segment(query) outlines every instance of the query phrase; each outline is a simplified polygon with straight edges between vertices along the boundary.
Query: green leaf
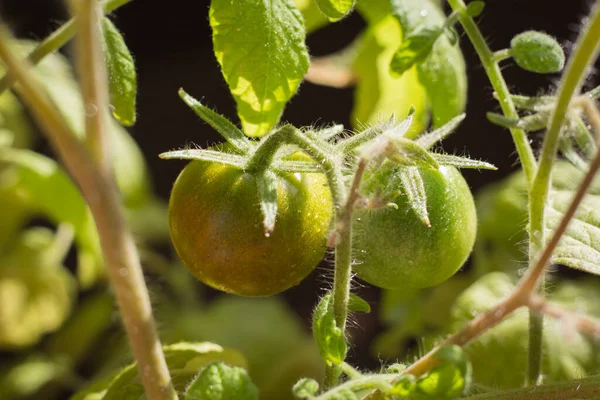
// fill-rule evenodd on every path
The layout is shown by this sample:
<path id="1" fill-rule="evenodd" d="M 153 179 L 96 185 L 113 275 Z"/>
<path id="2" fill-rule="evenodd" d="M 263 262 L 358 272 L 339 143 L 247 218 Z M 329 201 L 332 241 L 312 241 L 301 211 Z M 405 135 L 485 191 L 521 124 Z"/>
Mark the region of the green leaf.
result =
<path id="1" fill-rule="evenodd" d="M 390 66 L 391 73 L 396 76 L 400 76 L 406 71 L 414 65 L 423 61 L 428 56 L 432 49 L 434 44 L 443 31 L 438 27 L 423 27 L 423 28 L 411 33 L 410 36 L 404 38 L 400 46 L 393 56 Z"/>
<path id="2" fill-rule="evenodd" d="M 14 399 L 35 398 L 39 390 L 49 383 L 56 380 L 65 379 L 68 373 L 68 366 L 63 362 L 40 355 L 31 355 L 26 358 L 13 362 L 3 362 L 3 366 L 0 369 L 0 398 L 9 400 Z"/>
<path id="3" fill-rule="evenodd" d="M 424 225 L 431 226 L 427 209 L 427 198 L 422 178 L 417 167 L 407 167 L 399 169 L 400 176 L 404 191 L 406 195 L 411 208 L 417 215 Z"/>
<path id="4" fill-rule="evenodd" d="M 260 198 L 260 206 L 263 217 L 263 224 L 266 236 L 270 236 L 270 235 L 274 229 L 278 206 L 277 177 L 274 172 L 267 169 L 263 173 L 256 175 L 256 179 Z"/>
<path id="5" fill-rule="evenodd" d="M 467 7 L 466 11 L 469 16 L 474 18 L 479 16 L 483 11 L 485 7 L 485 3 L 482 1 L 477 0 L 475 1 L 470 1 L 467 5 Z"/>
<path id="6" fill-rule="evenodd" d="M 239 367 L 231 367 L 223 363 L 217 362 L 205 366 L 200 373 L 192 382 L 188 388 L 185 395 L 184 400 L 226 400 L 230 399 L 249 400 L 258 400 L 258 390 L 244 369 Z"/>
<path id="7" fill-rule="evenodd" d="M 11 91 L 6 91 L 0 95 L 0 132 L 4 141 L 4 145 L 0 144 L 0 147 L 6 147 L 27 148 L 31 146 L 33 142 L 33 128 L 29 120 L 24 108 L 16 96 Z"/>
<path id="8" fill-rule="evenodd" d="M 434 2 L 418 0 L 393 0 L 392 5 L 394 14 L 400 23 L 404 40 L 407 41 L 413 37 L 416 43 L 413 47 L 422 51 L 416 51 L 415 61 L 417 65 L 418 79 L 425 88 L 433 116 L 433 125 L 438 128 L 464 111 L 466 100 L 467 80 L 464 59 L 458 46 L 453 46 L 446 35 L 440 35 L 447 18 Z M 437 35 L 437 40 L 432 39 Z"/>
<path id="9" fill-rule="evenodd" d="M 440 165 L 447 165 L 465 169 L 476 169 L 497 170 L 497 168 L 492 164 L 482 161 L 470 159 L 465 157 L 461 157 L 452 155 L 436 153 L 431 153 L 432 156 L 438 161 Z"/>
<path id="10" fill-rule="evenodd" d="M 242 169 L 246 163 L 246 159 L 242 156 L 214 150 L 202 149 L 183 149 L 181 150 L 176 150 L 162 153 L 158 156 L 163 159 L 177 159 L 200 160 L 235 166 Z"/>
<path id="11" fill-rule="evenodd" d="M 356 0 L 315 0 L 316 5 L 318 6 L 322 13 L 326 15 L 330 21 L 334 22 L 341 19 L 351 12 L 354 7 Z"/>
<path id="12" fill-rule="evenodd" d="M 369 313 L 371 310 L 370 304 L 366 301 L 357 295 L 351 292 L 348 305 L 348 310 L 351 312 L 360 312 Z"/>
<path id="13" fill-rule="evenodd" d="M 9 251 L 1 256 L 0 265 L 0 349 L 15 349 L 24 348 L 34 345 L 46 334 L 56 331 L 70 315 L 76 291 L 76 282 L 68 270 L 61 264 L 70 244 L 70 236 L 65 244 L 47 228 L 36 227 L 25 230 L 13 243 Z"/>
<path id="14" fill-rule="evenodd" d="M 188 94 L 183 89 L 179 89 L 178 93 L 181 99 L 203 120 L 223 136 L 232 147 L 240 153 L 244 154 L 250 151 L 251 147 L 251 143 L 240 129 L 239 129 L 230 121 L 228 119 L 205 106 Z"/>
<path id="15" fill-rule="evenodd" d="M 354 66 L 354 70 L 358 80 L 355 91 L 351 122 L 354 127 L 362 130 L 367 126 L 374 126 L 395 116 L 400 118 L 408 114 L 409 110 L 413 105 L 416 109 L 413 123 L 407 137 L 413 137 L 424 130 L 428 120 L 426 93 L 418 78 L 416 69 L 412 68 L 400 77 L 394 77 L 390 74 L 389 67 L 393 54 L 403 41 L 399 22 L 392 16 L 388 16 L 369 26 L 360 44 Z"/>
<path id="16" fill-rule="evenodd" d="M 41 214 L 56 224 L 66 222 L 73 226 L 75 233 L 75 239 L 78 249 L 78 277 L 81 284 L 87 286 L 94 282 L 102 272 L 102 259 L 99 242 L 93 219 L 84 199 L 75 185 L 55 161 L 32 151 L 26 150 L 7 149 L 0 151 L 0 165 L 12 166 L 12 176 L 7 186 L 1 188 L 5 196 L 17 196 L 21 207 L 25 208 L 29 215 L 37 213 Z M 60 196 L 50 196 L 49 193 L 60 193 Z"/>
<path id="17" fill-rule="evenodd" d="M 314 397 L 317 393 L 319 389 L 319 385 L 317 381 L 313 379 L 309 378 L 302 378 L 293 387 L 292 391 L 295 397 L 299 399 L 310 399 Z"/>
<path id="18" fill-rule="evenodd" d="M 109 80 L 109 85 L 110 103 L 113 108 L 112 112 L 114 117 L 122 124 L 126 126 L 131 126 L 135 123 L 136 117 L 136 109 L 137 77 L 133 58 L 121 34 L 109 18 L 103 16 L 102 25 L 104 37 L 104 48 Z"/>
<path id="19" fill-rule="evenodd" d="M 213 30 L 214 51 L 223 73 L 237 104 L 237 110 L 245 133 L 250 136 L 263 136 L 277 124 L 287 101 L 294 95 L 309 66 L 309 56 L 304 42 L 305 32 L 302 17 L 292 0 L 272 0 L 268 2 L 249 0 L 212 0 L 210 10 L 210 23 Z"/>
<path id="20" fill-rule="evenodd" d="M 526 31 L 514 37 L 511 41 L 511 53 L 516 63 L 522 68 L 529 71 L 539 73 L 550 73 L 559 72 L 563 69 L 565 62 L 565 55 L 559 43 L 552 37 L 544 33 L 535 31 Z"/>
<path id="21" fill-rule="evenodd" d="M 309 34 L 329 24 L 329 19 L 321 12 L 316 3 L 315 0 L 295 0 L 295 3 L 298 9 L 302 14 L 307 34 Z"/>
<path id="22" fill-rule="evenodd" d="M 227 349 L 215 344 L 206 342 L 204 343 L 179 343 L 163 347 L 166 360 L 175 387 L 178 392 L 182 393 L 192 380 L 204 366 L 216 362 L 223 362 L 233 366 L 247 367 L 244 357 L 237 351 L 232 349 Z M 105 395 L 101 400 L 114 400 L 137 399 L 145 393 L 139 376 L 136 363 L 125 366 L 110 384 Z"/>
<path id="23" fill-rule="evenodd" d="M 322 357 L 328 365 L 337 365 L 342 363 L 346 357 L 347 349 L 347 344 L 343 332 L 337 327 L 333 311 L 333 305 L 332 296 L 329 292 L 321 299 L 313 313 L 312 320 L 312 327 L 313 335 L 317 344 Z"/>
<path id="24" fill-rule="evenodd" d="M 455 117 L 445 124 L 439 128 L 431 132 L 422 135 L 418 137 L 415 141 L 418 145 L 427 150 L 427 149 L 431 148 L 434 144 L 444 139 L 448 136 L 453 133 L 458 126 L 464 119 L 467 115 L 463 113 Z"/>
<path id="25" fill-rule="evenodd" d="M 469 389 L 471 378 L 471 367 L 463 350 L 459 346 L 451 345 L 440 349 L 434 357 L 441 363 L 435 367 L 425 376 L 417 380 L 415 391 L 416 393 L 415 399 L 453 399 L 465 393 Z"/>

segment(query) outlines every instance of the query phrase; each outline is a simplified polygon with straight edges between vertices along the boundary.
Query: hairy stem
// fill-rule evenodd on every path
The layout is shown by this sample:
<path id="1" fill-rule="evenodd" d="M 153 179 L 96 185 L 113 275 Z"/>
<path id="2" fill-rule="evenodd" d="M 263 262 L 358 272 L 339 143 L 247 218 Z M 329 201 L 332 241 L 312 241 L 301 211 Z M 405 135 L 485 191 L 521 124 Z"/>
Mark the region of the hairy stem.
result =
<path id="1" fill-rule="evenodd" d="M 551 114 L 548 129 L 544 137 L 542 152 L 540 156 L 539 165 L 529 192 L 529 219 L 530 239 L 529 256 L 531 265 L 545 242 L 545 209 L 549 194 L 551 182 L 551 170 L 558 149 L 560 133 L 572 100 L 579 90 L 589 67 L 594 61 L 600 49 L 600 5 L 597 4 L 591 14 L 589 22 L 582 32 L 575 46 L 575 52 L 570 58 L 561 80 L 555 105 Z M 530 315 L 530 326 L 529 333 L 530 337 L 527 379 L 527 384 L 532 385 L 537 383 L 541 372 L 543 321 L 541 315 Z"/>
<path id="2" fill-rule="evenodd" d="M 466 10 L 466 6 L 463 0 L 447 0 L 453 11 L 458 12 L 460 22 L 462 26 L 473 45 L 480 59 L 486 73 L 498 97 L 501 108 L 506 117 L 517 120 L 519 116 L 513 103 L 509 90 L 503 77 L 495 55 L 490 49 L 485 40 L 482 34 L 472 17 L 467 14 Z M 532 182 L 536 169 L 536 161 L 525 132 L 521 129 L 513 127 L 510 131 L 528 182 Z"/>
<path id="3" fill-rule="evenodd" d="M 546 301 L 542 296 L 533 296 L 529 302 L 529 307 L 531 311 L 541 313 L 547 315 L 564 322 L 566 327 L 590 336 L 594 340 L 598 340 L 600 337 L 600 323 L 597 319 L 584 315 L 579 315 L 556 304 Z"/>
<path id="4" fill-rule="evenodd" d="M 109 103 L 107 73 L 102 50 L 103 33 L 100 25 L 103 14 L 99 3 L 95 0 L 71 0 L 71 4 L 75 17 L 77 32 L 76 41 L 76 58 L 84 105 L 86 111 L 85 120 L 86 139 L 90 150 L 101 168 L 106 168 L 110 165 L 108 157 L 109 151 L 107 128 L 109 123 L 108 109 Z"/>
<path id="5" fill-rule="evenodd" d="M 53 32 L 36 47 L 27 57 L 27 61 L 35 65 L 39 62 L 46 56 L 61 48 L 74 36 L 76 31 L 75 20 L 76 19 L 72 18 Z M 108 0 L 103 5 L 104 14 L 108 14 L 133 0 Z M 10 88 L 15 82 L 15 78 L 10 74 L 6 73 L 0 80 L 0 95 L 6 90 Z"/>
<path id="6" fill-rule="evenodd" d="M 595 376 L 561 383 L 531 387 L 499 391 L 465 397 L 469 400 L 503 400 L 507 399 L 516 400 L 574 400 L 595 398 L 600 396 L 600 380 L 598 376 Z"/>
<path id="7" fill-rule="evenodd" d="M 173 400 L 177 399 L 158 337 L 153 316 L 150 302 L 134 240 L 127 228 L 114 179 L 106 170 L 98 166 L 83 143 L 79 141 L 58 112 L 55 106 L 44 93 L 40 84 L 28 70 L 28 66 L 18 58 L 10 49 L 10 36 L 6 28 L 0 26 L 0 57 L 14 80 L 21 83 L 16 87 L 20 95 L 26 103 L 81 190 L 88 203 L 96 224 L 105 261 L 123 321 L 148 398 L 152 400 Z"/>

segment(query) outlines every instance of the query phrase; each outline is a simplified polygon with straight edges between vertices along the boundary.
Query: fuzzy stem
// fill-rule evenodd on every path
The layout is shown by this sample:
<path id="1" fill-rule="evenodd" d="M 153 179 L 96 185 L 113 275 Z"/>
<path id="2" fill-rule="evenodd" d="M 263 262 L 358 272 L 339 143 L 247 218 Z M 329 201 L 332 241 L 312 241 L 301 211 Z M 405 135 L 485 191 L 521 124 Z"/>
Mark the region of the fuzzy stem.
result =
<path id="1" fill-rule="evenodd" d="M 76 19 L 72 18 L 53 32 L 41 42 L 37 46 L 27 57 L 27 61 L 35 65 L 39 62 L 46 56 L 61 48 L 74 36 L 76 31 L 75 20 Z M 132 1 L 133 0 L 109 0 L 103 4 L 104 13 L 107 14 Z M 10 74 L 6 73 L 0 80 L 0 95 L 15 83 L 15 78 Z"/>
<path id="2" fill-rule="evenodd" d="M 536 258 L 539 251 L 545 243 L 545 209 L 549 194 L 551 181 L 551 172 L 558 148 L 561 129 L 572 100 L 579 90 L 589 67 L 594 61 L 600 49 L 600 5 L 597 4 L 592 11 L 589 22 L 580 35 L 576 45 L 574 54 L 570 58 L 562 78 L 557 97 L 550 119 L 548 129 L 545 135 L 538 168 L 529 192 L 529 220 L 530 238 L 529 257 L 531 262 Z M 530 319 L 530 331 L 529 358 L 527 376 L 527 384 L 532 385 L 538 382 L 541 371 L 543 321 L 541 315 L 531 314 Z"/>
<path id="3" fill-rule="evenodd" d="M 100 25 L 103 14 L 99 3 L 95 0 L 71 0 L 71 4 L 75 17 L 77 32 L 76 41 L 76 58 L 84 106 L 86 111 L 85 120 L 86 140 L 90 150 L 101 168 L 108 169 L 110 164 L 108 156 L 109 152 L 107 129 L 110 121 L 108 115 L 109 99 L 108 92 L 107 73 L 102 50 L 103 33 Z"/>
<path id="4" fill-rule="evenodd" d="M 574 400 L 595 398 L 600 396 L 600 376 L 593 376 L 588 378 L 553 384 L 523 388 L 498 391 L 466 397 L 467 400 L 503 400 L 507 399 L 516 400 Z"/>
<path id="5" fill-rule="evenodd" d="M 41 85 L 29 71 L 29 66 L 18 58 L 10 49 L 10 35 L 4 26 L 0 26 L 0 57 L 5 64 L 12 78 L 21 83 L 16 88 L 47 136 L 81 190 L 88 203 L 96 224 L 105 261 L 123 321 L 147 395 L 150 400 L 176 400 L 177 396 L 172 384 L 157 333 L 150 302 L 134 240 L 127 228 L 114 179 L 95 163 L 88 150 L 68 126 L 44 92 Z"/>
<path id="6" fill-rule="evenodd" d="M 453 11 L 459 12 L 459 20 L 475 49 L 480 59 L 486 73 L 493 87 L 497 94 L 501 108 L 506 117 L 516 120 L 518 120 L 519 116 L 513 103 L 509 90 L 503 77 L 498 63 L 480 31 L 473 19 L 466 11 L 466 6 L 463 0 L 447 0 Z M 536 169 L 536 161 L 525 132 L 521 129 L 517 128 L 511 128 L 510 131 L 528 182 L 532 182 Z"/>

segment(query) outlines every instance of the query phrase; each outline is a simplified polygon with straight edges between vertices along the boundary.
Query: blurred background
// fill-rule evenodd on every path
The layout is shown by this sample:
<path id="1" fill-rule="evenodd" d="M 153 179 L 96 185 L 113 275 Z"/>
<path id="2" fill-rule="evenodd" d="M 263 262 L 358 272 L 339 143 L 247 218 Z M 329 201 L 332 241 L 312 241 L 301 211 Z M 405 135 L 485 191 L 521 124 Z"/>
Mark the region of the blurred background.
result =
<path id="1" fill-rule="evenodd" d="M 157 158 L 159 153 L 193 143 L 203 147 L 217 142 L 220 138 L 179 100 L 176 91 L 180 88 L 237 122 L 234 103 L 212 52 L 211 31 L 208 22 L 209 0 L 171 0 L 167 2 L 155 0 L 136 0 L 116 11 L 113 20 L 122 33 L 135 59 L 138 75 L 138 120 L 129 130 L 143 151 L 157 195 L 167 201 L 172 184 L 186 162 L 180 161 L 162 161 Z M 444 150 L 491 162 L 500 168 L 497 172 L 467 170 L 463 172 L 474 192 L 488 183 L 499 180 L 517 168 L 515 151 L 509 132 L 490 124 L 485 117 L 486 111 L 499 111 L 486 76 L 468 40 L 463 37 L 460 43 L 466 59 L 469 90 L 466 119 L 455 134 L 443 142 Z M 487 0 L 485 10 L 477 21 L 493 50 L 509 47 L 511 36 L 529 29 L 545 31 L 558 39 L 568 55 L 582 18 L 588 12 L 591 2 L 587 0 Z M 353 103 L 353 88 L 339 89 L 320 86 L 305 82 L 285 110 L 283 119 L 297 126 L 337 123 L 350 127 L 350 113 Z M 0 0 L 0 15 L 20 38 L 43 39 L 68 18 L 61 0 Z M 312 275 L 298 286 L 280 295 L 309 331 L 311 312 L 319 297 L 330 284 L 330 266 L 324 262 Z M 352 41 L 366 24 L 355 12 L 349 18 L 318 30 L 308 37 L 307 42 L 311 56 L 322 56 L 341 49 Z M 356 315 L 352 326 L 353 348 L 350 353 L 350 361 L 362 367 L 378 367 L 382 360 L 369 348 L 372 341 L 383 329 L 375 307 L 373 313 Z M 540 75 L 526 72 L 510 61 L 503 63 L 503 72 L 510 88 L 520 94 L 534 95 L 546 93 L 557 84 L 558 75 Z M 380 299 L 380 290 L 357 282 L 357 292 L 374 306 Z M 164 289 L 162 281 L 151 274 L 153 296 L 159 299 Z M 204 298 L 210 300 L 222 296 L 213 290 L 197 285 Z M 38 141 L 37 150 L 52 155 L 45 141 Z M 248 319 L 248 324 L 261 324 L 261 320 Z M 170 250 L 165 247 L 162 251 L 169 258 Z M 4 359 L 10 359 L 13 355 L 3 354 Z M 69 57 L 69 48 L 62 50 Z M 168 323 L 162 321 L 161 330 Z M 82 376 L 87 374 L 83 365 Z M 161 317 L 160 304 L 157 313 Z"/>

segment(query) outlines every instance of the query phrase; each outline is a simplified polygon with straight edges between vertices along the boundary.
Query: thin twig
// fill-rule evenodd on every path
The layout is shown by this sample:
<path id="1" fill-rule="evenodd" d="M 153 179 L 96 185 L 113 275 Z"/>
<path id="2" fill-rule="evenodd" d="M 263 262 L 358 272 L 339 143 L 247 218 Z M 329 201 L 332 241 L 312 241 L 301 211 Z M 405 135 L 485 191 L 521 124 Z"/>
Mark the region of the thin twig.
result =
<path id="1" fill-rule="evenodd" d="M 123 320 L 149 400 L 176 400 L 177 395 L 173 387 L 156 330 L 149 297 L 134 241 L 127 228 L 114 180 L 97 166 L 87 149 L 65 122 L 55 106 L 44 92 L 41 85 L 29 71 L 31 67 L 17 57 L 9 46 L 11 36 L 6 28 L 0 25 L 0 56 L 14 80 L 20 82 L 16 89 L 40 125 L 75 181 L 79 186 L 88 203 L 96 224 L 105 261 Z"/>
<path id="2" fill-rule="evenodd" d="M 529 301 L 529 306 L 530 310 L 544 314 L 565 322 L 565 326 L 590 336 L 596 341 L 600 339 L 600 321 L 586 315 L 579 315 L 557 304 L 545 300 L 540 296 L 532 296 Z"/>

